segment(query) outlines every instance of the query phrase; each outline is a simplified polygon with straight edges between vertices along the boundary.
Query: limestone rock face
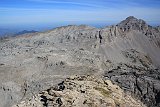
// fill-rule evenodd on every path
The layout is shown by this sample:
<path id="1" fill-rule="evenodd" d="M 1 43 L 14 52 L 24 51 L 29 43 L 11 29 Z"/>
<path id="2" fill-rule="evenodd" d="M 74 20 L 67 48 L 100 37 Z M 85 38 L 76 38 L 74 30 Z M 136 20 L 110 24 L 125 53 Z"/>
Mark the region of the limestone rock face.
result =
<path id="1" fill-rule="evenodd" d="M 100 78 L 96 78 L 92 76 L 73 76 L 69 78 L 68 78 L 64 81 L 58 84 L 57 86 L 53 87 L 41 92 L 37 95 L 34 96 L 36 97 L 31 98 L 26 101 L 22 101 L 20 104 L 12 106 L 15 107 L 118 107 L 146 107 L 139 101 L 134 99 L 129 95 L 125 94 L 121 88 L 120 90 L 120 87 L 116 85 L 113 85 L 110 80 L 103 80 Z"/>
<path id="2" fill-rule="evenodd" d="M 143 31 L 148 29 L 149 27 L 145 21 L 141 19 L 138 19 L 132 16 L 131 16 L 127 18 L 123 21 L 116 25 L 120 27 L 120 29 L 124 30 L 122 31 L 136 30 Z"/>
<path id="3" fill-rule="evenodd" d="M 105 78 L 110 80 L 124 90 L 125 93 L 130 93 L 134 97 L 138 99 L 148 106 L 151 107 L 159 107 L 160 103 L 159 99 L 160 99 L 160 56 L 160 31 L 159 27 L 153 27 L 149 25 L 144 21 L 140 19 L 133 17 L 128 17 L 123 21 L 118 24 L 99 29 L 85 25 L 75 26 L 77 25 L 72 25 L 60 27 L 46 32 L 38 33 L 27 34 L 20 36 L 11 38 L 0 38 L 0 99 L 1 100 L 0 105 L 3 107 L 10 107 L 14 105 L 23 101 L 28 101 L 26 100 L 33 97 L 37 100 L 33 100 L 32 104 L 41 104 L 37 98 L 38 93 L 48 89 L 63 81 L 68 77 L 75 75 L 97 75 Z M 60 85 L 61 88 L 56 90 L 62 91 L 64 87 L 68 87 L 70 86 Z M 59 104 L 62 102 L 66 104 L 66 100 L 62 101 L 64 99 L 58 99 Z M 94 99 L 99 105 L 98 101 L 94 96 L 91 101 Z M 81 102 L 77 102 L 77 104 L 82 104 Z M 114 101 L 114 99 L 109 101 Z M 98 94 L 100 98 L 100 94 Z M 111 104 L 115 104 L 114 102 Z"/>

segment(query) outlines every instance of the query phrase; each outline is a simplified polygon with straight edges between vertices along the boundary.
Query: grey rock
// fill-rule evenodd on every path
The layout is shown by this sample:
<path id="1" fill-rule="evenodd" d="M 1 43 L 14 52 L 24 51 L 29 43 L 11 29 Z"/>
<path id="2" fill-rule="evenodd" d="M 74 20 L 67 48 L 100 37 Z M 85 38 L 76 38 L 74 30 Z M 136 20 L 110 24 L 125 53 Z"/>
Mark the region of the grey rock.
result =
<path id="1" fill-rule="evenodd" d="M 145 66 L 147 65 L 143 63 L 149 62 L 146 60 L 140 59 L 144 57 L 143 56 L 139 57 L 136 55 L 136 56 L 134 55 L 140 52 L 135 52 L 131 50 L 132 54 L 129 54 L 129 56 L 125 54 L 126 57 L 130 59 L 131 57 L 131 62 L 133 62 L 133 58 L 135 60 L 134 58 L 138 58 L 134 62 L 140 63 L 138 65 L 134 65 L 133 67 L 133 64 L 131 65 L 121 63 L 117 65 L 115 65 L 115 68 L 110 70 L 111 71 L 106 71 L 105 77 L 106 75 L 106 77 L 111 79 L 112 81 L 113 82 L 117 84 L 123 89 L 127 92 L 129 92 L 133 94 L 146 104 L 148 105 L 146 106 L 153 107 L 153 106 L 157 107 L 159 106 L 159 102 L 158 98 L 160 98 L 156 95 L 159 95 L 160 89 L 160 81 L 159 77 L 160 75 L 160 71 L 155 68 L 154 68 L 152 64 L 148 64 L 151 66 Z M 141 61 L 138 61 L 139 60 Z M 140 66 L 142 67 L 139 67 Z"/>

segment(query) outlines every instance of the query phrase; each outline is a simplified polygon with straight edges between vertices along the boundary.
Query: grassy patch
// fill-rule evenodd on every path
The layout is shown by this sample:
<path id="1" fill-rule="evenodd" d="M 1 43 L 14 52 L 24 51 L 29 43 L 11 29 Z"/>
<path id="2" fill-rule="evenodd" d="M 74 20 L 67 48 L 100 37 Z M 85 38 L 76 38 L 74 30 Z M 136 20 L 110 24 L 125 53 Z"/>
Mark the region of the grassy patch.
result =
<path id="1" fill-rule="evenodd" d="M 111 92 L 104 89 L 105 88 L 94 87 L 94 89 L 100 92 L 103 96 L 108 97 L 110 96 Z"/>

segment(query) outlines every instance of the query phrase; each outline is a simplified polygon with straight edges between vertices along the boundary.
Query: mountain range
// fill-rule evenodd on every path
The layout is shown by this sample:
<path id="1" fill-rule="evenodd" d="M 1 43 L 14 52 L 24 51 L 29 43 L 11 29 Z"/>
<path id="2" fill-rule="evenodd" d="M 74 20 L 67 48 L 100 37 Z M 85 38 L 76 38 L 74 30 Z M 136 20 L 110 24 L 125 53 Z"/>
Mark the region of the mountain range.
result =
<path id="1" fill-rule="evenodd" d="M 44 32 L 31 33 L 19 36 L 9 38 L 5 38 L 0 41 L 0 101 L 1 99 L 0 105 L 3 107 L 83 107 L 81 106 L 88 107 L 160 107 L 160 27 L 154 27 L 149 25 L 143 20 L 130 16 L 116 25 L 109 26 L 102 28 L 97 28 L 85 25 L 76 26 L 76 25 L 63 26 Z"/>

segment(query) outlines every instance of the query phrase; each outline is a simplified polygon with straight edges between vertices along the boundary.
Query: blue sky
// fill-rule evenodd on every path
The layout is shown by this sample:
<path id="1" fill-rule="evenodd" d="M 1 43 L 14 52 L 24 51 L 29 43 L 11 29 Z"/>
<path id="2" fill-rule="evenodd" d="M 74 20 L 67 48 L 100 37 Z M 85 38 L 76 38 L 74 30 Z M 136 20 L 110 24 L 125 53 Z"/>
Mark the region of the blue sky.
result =
<path id="1" fill-rule="evenodd" d="M 33 28 L 37 26 L 57 26 L 71 24 L 84 24 L 95 25 L 95 26 L 99 24 L 115 24 L 127 17 L 130 16 L 134 16 L 145 20 L 150 24 L 160 24 L 160 0 L 0 0 L 0 26 L 28 26 L 28 27 L 32 26 Z"/>

